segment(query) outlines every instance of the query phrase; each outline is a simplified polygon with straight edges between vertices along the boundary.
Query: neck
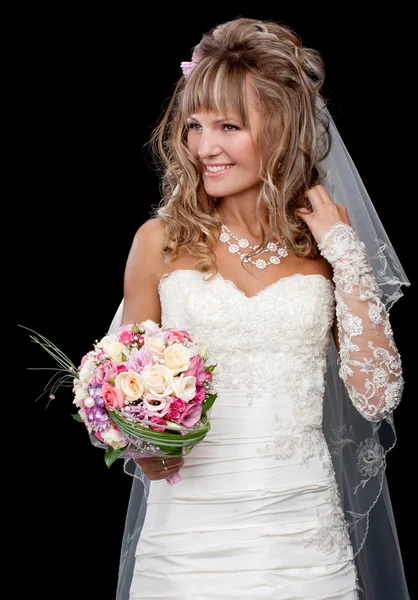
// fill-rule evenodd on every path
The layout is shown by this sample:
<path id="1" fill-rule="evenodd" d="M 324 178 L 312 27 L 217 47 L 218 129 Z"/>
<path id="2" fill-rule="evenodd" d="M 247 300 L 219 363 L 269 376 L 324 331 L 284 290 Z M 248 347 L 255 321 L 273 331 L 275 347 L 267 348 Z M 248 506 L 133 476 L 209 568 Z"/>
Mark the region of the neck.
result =
<path id="1" fill-rule="evenodd" d="M 259 227 L 256 215 L 256 206 L 254 198 L 243 198 L 235 199 L 231 197 L 229 198 L 222 198 L 219 202 L 216 210 L 222 222 L 231 229 L 242 230 L 258 235 Z M 269 230 L 269 220 L 267 211 L 265 209 L 260 216 L 264 228 L 266 232 Z"/>

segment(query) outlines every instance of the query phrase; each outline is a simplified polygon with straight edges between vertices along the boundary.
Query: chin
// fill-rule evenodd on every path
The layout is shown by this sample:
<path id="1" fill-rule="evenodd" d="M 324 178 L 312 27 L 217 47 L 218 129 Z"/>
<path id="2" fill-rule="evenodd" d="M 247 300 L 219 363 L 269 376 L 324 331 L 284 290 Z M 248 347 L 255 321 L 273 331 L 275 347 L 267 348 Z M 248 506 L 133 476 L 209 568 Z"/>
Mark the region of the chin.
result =
<path id="1" fill-rule="evenodd" d="M 246 191 L 241 188 L 236 188 L 230 185 L 225 185 L 209 182 L 204 184 L 204 188 L 207 194 L 211 196 L 218 197 L 222 197 L 234 195 L 238 194 L 244 191 Z"/>

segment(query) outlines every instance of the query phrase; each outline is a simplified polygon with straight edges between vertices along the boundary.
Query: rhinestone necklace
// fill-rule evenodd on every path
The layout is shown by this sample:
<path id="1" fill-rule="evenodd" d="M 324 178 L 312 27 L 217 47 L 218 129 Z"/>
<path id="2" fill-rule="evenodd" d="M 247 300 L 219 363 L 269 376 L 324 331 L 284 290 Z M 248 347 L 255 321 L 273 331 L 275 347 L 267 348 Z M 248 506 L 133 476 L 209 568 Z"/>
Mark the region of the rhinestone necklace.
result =
<path id="1" fill-rule="evenodd" d="M 251 246 L 248 239 L 244 238 L 238 238 L 232 234 L 229 228 L 222 223 L 222 229 L 219 240 L 229 245 L 229 251 L 233 254 L 237 254 L 243 258 L 243 262 L 249 262 L 256 266 L 259 269 L 264 269 L 271 264 L 280 264 L 282 258 L 288 257 L 288 250 L 284 240 L 282 237 L 282 246 L 279 247 L 277 243 L 271 242 L 267 245 L 266 249 L 261 254 L 269 251 L 272 252 L 276 252 L 277 254 L 270 257 L 268 261 L 259 258 L 253 259 L 252 257 L 248 258 L 246 257 L 246 253 L 241 253 L 241 248 L 247 248 L 251 250 L 257 250 L 260 246 Z M 237 242 L 235 243 L 231 242 L 231 238 Z"/>

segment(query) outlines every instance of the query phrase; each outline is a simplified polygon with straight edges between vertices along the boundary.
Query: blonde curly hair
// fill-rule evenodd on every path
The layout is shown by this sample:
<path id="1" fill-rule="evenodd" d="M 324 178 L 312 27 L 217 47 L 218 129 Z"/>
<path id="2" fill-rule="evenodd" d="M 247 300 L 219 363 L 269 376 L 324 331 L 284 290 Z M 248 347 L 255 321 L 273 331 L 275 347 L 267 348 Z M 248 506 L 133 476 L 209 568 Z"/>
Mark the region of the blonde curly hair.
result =
<path id="1" fill-rule="evenodd" d="M 203 36 L 193 53 L 193 67 L 187 77 L 181 77 L 161 121 L 154 130 L 150 140 L 151 149 L 161 173 L 162 198 L 155 212 L 165 222 L 166 238 L 162 253 L 163 259 L 170 261 L 177 257 L 180 247 L 185 247 L 196 260 L 195 267 L 198 271 L 218 273 L 213 248 L 219 237 L 221 224 L 215 209 L 218 199 L 210 196 L 204 190 L 199 164 L 189 151 L 187 143 L 187 117 L 200 110 L 230 114 L 232 110 L 245 127 L 249 126 L 244 84 L 249 81 L 256 96 L 259 109 L 263 115 L 263 123 L 259 138 L 259 148 L 261 155 L 261 188 L 256 203 L 256 214 L 261 233 L 263 250 L 271 239 L 283 236 L 288 247 L 299 257 L 315 258 L 318 254 L 317 245 L 306 223 L 294 214 L 295 208 L 312 208 L 304 193 L 323 178 L 318 165 L 330 149 L 327 115 L 317 107 L 326 103 L 320 92 L 325 76 L 322 58 L 317 51 L 303 46 L 298 35 L 282 24 L 245 18 L 238 18 L 218 26 Z M 271 234 L 266 238 L 260 215 L 267 210 Z"/>

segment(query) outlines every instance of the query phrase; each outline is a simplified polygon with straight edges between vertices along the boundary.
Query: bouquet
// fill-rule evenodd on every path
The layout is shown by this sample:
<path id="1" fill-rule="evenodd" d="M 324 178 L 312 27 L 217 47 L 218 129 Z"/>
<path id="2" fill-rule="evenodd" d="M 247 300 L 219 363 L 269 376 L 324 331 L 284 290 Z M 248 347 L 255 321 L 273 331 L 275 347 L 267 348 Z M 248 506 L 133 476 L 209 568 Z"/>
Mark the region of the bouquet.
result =
<path id="1" fill-rule="evenodd" d="M 35 335 L 30 335 L 32 341 L 42 346 L 56 361 L 55 373 L 47 383 L 41 395 L 49 392 L 49 399 L 53 400 L 58 389 L 62 386 L 71 386 L 74 394 L 73 402 L 79 411 L 73 417 L 85 425 L 95 445 L 105 448 L 105 462 L 109 468 L 117 458 L 135 458 L 147 456 L 165 456 L 186 455 L 205 438 L 211 426 L 207 414 L 218 396 L 213 390 L 213 373 L 216 365 L 208 364 L 207 347 L 198 349 L 187 331 L 161 327 L 155 322 L 148 320 L 139 324 L 134 323 L 120 327 L 116 333 L 107 335 L 94 343 L 93 348 L 83 356 L 78 367 L 48 339 L 29 329 Z M 166 479 L 170 485 L 181 480 L 181 476 L 177 474 Z"/>

